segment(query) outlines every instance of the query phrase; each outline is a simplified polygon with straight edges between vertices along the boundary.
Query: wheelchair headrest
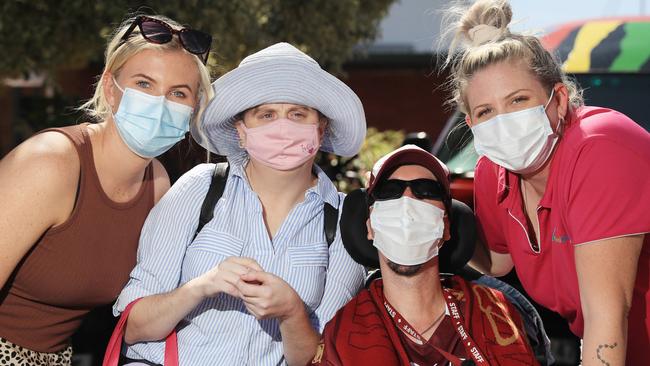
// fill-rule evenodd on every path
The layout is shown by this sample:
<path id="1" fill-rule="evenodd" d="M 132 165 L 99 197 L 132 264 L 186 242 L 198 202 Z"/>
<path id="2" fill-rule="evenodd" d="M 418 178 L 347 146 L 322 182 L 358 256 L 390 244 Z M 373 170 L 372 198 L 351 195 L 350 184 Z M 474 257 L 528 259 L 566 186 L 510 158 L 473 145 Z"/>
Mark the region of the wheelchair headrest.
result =
<path id="1" fill-rule="evenodd" d="M 349 193 L 346 197 L 343 204 L 340 222 L 340 227 L 343 244 L 350 256 L 358 263 L 370 268 L 379 268 L 378 250 L 373 246 L 373 241 L 367 239 L 367 229 L 366 222 L 369 217 L 368 197 L 365 189 L 358 189 Z M 450 223 L 450 239 L 442 247 L 439 252 L 439 264 L 441 273 L 458 273 L 463 266 L 467 263 L 473 254 L 476 241 L 476 228 L 474 215 L 471 209 L 464 203 L 454 199 L 451 205 L 451 210 L 448 214 Z"/>

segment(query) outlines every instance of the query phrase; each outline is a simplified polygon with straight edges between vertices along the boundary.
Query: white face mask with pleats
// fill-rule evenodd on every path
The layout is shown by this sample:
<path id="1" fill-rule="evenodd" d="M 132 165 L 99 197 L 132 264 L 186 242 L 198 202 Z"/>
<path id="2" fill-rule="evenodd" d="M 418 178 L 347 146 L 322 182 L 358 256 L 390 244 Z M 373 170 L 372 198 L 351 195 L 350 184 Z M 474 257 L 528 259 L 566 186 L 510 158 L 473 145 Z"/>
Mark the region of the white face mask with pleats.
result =
<path id="1" fill-rule="evenodd" d="M 375 202 L 370 217 L 371 226 L 374 233 L 373 245 L 387 258 L 394 263 L 402 265 L 416 265 L 424 263 L 438 255 L 438 248 L 444 234 L 444 217 L 445 211 L 429 203 L 403 196 L 396 199 Z"/>
<path id="2" fill-rule="evenodd" d="M 515 173 L 528 173 L 536 171 L 544 165 L 549 158 L 559 137 L 558 133 L 553 131 L 551 124 L 546 113 L 546 108 L 554 95 L 554 89 L 546 104 L 511 113 L 500 114 L 484 122 L 475 125 L 471 127 L 474 137 L 474 144 L 477 154 L 486 156 L 493 162 Z M 556 130 L 560 127 L 561 120 L 559 119 Z"/>

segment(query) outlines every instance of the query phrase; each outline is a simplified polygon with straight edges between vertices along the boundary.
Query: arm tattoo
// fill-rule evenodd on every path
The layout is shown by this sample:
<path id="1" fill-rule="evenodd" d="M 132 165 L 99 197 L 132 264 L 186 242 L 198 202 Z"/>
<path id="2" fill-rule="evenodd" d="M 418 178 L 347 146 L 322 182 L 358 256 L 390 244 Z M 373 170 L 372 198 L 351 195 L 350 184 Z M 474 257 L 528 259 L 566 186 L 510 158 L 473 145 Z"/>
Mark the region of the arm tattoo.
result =
<path id="1" fill-rule="evenodd" d="M 601 361 L 602 364 L 606 366 L 610 366 L 610 363 L 605 360 L 601 355 L 601 349 L 606 348 L 615 349 L 613 348 L 617 347 L 617 343 L 612 343 L 614 344 L 602 344 L 597 347 L 597 357 L 599 361 Z"/>

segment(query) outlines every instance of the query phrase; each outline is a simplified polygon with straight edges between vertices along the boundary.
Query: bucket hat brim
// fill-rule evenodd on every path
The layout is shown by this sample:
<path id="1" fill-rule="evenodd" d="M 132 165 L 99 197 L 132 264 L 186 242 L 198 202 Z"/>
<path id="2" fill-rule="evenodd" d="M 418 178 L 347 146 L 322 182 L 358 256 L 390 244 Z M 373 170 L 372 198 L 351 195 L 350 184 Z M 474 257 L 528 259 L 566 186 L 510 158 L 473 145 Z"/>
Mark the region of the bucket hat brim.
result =
<path id="1" fill-rule="evenodd" d="M 211 152 L 231 158 L 245 156 L 247 152 L 239 146 L 239 138 L 234 124 L 239 113 L 263 104 L 274 103 L 286 103 L 303 105 L 316 109 L 330 120 L 322 141 L 321 150 L 349 158 L 357 154 L 365 138 L 366 124 L 363 107 L 358 97 L 345 83 L 322 69 L 313 59 L 287 43 L 279 43 L 248 57 L 236 68 L 222 76 L 213 83 L 215 96 L 204 112 L 200 123 L 192 128 L 192 135 L 199 144 Z"/>

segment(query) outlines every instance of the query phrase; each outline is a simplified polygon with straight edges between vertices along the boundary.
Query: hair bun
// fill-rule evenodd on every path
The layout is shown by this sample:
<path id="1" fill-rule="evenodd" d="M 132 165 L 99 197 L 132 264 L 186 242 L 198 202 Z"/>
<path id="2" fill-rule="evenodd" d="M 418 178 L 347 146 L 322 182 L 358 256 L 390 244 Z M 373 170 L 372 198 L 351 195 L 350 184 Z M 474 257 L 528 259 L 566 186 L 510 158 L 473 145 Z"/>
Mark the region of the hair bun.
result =
<path id="1" fill-rule="evenodd" d="M 503 36 L 509 33 L 508 26 L 512 19 L 512 9 L 506 0 L 479 0 L 471 6 L 460 19 L 460 30 L 472 46 L 479 46 L 486 43 L 497 41 Z"/>
<path id="2" fill-rule="evenodd" d="M 467 31 L 467 37 L 472 47 L 476 47 L 482 45 L 486 43 L 493 42 L 499 39 L 508 30 L 495 27 L 490 25 L 484 24 L 480 24 L 473 27 Z"/>

